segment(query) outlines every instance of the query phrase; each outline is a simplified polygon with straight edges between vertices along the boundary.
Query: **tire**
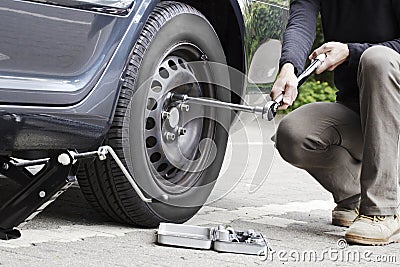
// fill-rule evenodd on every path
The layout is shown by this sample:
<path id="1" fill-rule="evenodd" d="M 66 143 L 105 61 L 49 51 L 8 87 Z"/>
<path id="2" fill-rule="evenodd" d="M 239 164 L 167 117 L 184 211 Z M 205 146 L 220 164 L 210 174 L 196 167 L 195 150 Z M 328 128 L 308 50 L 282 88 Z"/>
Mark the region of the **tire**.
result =
<path id="1" fill-rule="evenodd" d="M 210 62 L 226 63 L 222 46 L 212 26 L 200 12 L 185 4 L 174 2 L 162 2 L 156 6 L 145 25 L 129 59 L 127 69 L 123 75 L 124 81 L 117 104 L 114 120 L 104 143 L 113 147 L 145 195 L 153 197 L 167 196 L 169 198 L 158 203 L 146 203 L 141 200 L 113 160 L 108 158 L 104 161 L 96 160 L 84 163 L 81 167 L 78 176 L 81 189 L 89 203 L 102 213 L 119 222 L 145 227 L 155 227 L 161 222 L 181 223 L 191 218 L 205 202 L 213 187 L 220 171 L 225 153 L 228 136 L 227 129 L 230 122 L 230 112 L 199 106 L 193 106 L 187 111 L 167 97 L 169 92 L 187 93 L 192 96 L 204 96 L 230 102 L 230 94 L 224 94 L 219 86 L 208 83 L 201 83 L 198 77 L 206 77 L 216 84 L 228 84 L 229 77 L 228 72 L 216 70 L 203 63 L 191 66 L 192 62 L 206 59 Z M 186 134 L 179 135 L 176 131 L 179 125 L 186 128 Z M 166 136 L 167 132 L 176 133 L 174 141 Z M 190 83 L 176 87 L 178 83 Z M 170 118 L 165 111 L 170 112 Z"/>

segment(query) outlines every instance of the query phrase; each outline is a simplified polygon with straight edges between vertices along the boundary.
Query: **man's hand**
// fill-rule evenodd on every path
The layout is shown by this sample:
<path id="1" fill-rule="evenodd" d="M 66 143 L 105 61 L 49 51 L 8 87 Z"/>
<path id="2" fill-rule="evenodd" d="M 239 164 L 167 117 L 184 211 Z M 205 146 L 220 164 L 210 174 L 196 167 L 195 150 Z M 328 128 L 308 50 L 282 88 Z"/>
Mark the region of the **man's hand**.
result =
<path id="1" fill-rule="evenodd" d="M 277 98 L 280 94 L 284 93 L 283 101 L 283 105 L 278 109 L 282 110 L 286 109 L 291 106 L 297 97 L 298 92 L 297 89 L 298 82 L 294 70 L 294 66 L 290 63 L 285 63 L 282 67 L 277 79 L 274 84 L 270 95 L 273 100 Z"/>
<path id="2" fill-rule="evenodd" d="M 327 57 L 320 67 L 315 71 L 318 75 L 327 70 L 332 71 L 336 69 L 336 67 L 346 61 L 349 56 L 349 50 L 348 45 L 343 43 L 337 42 L 329 42 L 324 44 L 315 50 L 313 52 L 308 59 L 312 60 L 319 55 L 325 53 Z"/>

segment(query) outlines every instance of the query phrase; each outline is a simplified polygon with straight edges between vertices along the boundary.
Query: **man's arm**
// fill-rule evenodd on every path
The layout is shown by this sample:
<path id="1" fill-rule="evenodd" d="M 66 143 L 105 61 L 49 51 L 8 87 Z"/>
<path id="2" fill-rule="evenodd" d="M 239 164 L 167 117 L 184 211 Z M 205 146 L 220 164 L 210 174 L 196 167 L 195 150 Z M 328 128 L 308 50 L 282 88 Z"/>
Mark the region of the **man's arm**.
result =
<path id="1" fill-rule="evenodd" d="M 295 68 L 295 73 L 298 75 L 303 71 L 305 62 L 309 54 L 315 38 L 316 30 L 316 22 L 320 7 L 320 0 L 291 0 L 290 13 L 288 24 L 284 34 L 282 52 L 280 63 L 280 67 L 289 62 L 292 63 Z"/>
<path id="2" fill-rule="evenodd" d="M 400 53 L 400 38 L 385 42 L 373 44 L 369 43 L 348 43 L 348 44 L 336 42 L 329 42 L 324 44 L 318 48 L 310 55 L 309 59 L 312 60 L 320 54 L 324 53 L 328 56 L 321 66 L 317 69 L 316 73 L 319 74 L 327 70 L 332 71 L 336 69 L 340 65 L 346 61 L 348 61 L 348 64 L 358 66 L 361 56 L 365 50 L 371 47 L 376 45 L 380 45 L 388 47 Z"/>
<path id="3" fill-rule="evenodd" d="M 385 42 L 375 44 L 365 43 L 350 43 L 348 44 L 349 52 L 349 64 L 354 64 L 358 65 L 361 56 L 365 50 L 371 47 L 376 45 L 380 45 L 385 46 L 391 48 L 399 53 L 400 53 L 400 38 L 397 39 Z"/>
<path id="4" fill-rule="evenodd" d="M 361 56 L 367 49 L 371 47 L 376 45 L 380 45 L 388 47 L 400 53 L 400 38 L 389 40 L 384 42 L 378 43 L 347 43 L 330 42 L 325 44 L 318 48 L 311 54 L 310 59 L 314 58 L 318 55 L 322 53 L 327 54 L 327 59 L 320 67 L 317 71 L 317 73 L 321 73 L 326 70 L 333 71 L 338 66 L 346 61 L 351 65 L 358 66 Z M 397 19 L 397 24 L 400 29 L 400 1 L 392 1 L 392 9 Z"/>
<path id="5" fill-rule="evenodd" d="M 279 109 L 286 109 L 293 103 L 297 96 L 297 75 L 303 71 L 305 62 L 314 41 L 316 32 L 316 21 L 320 7 L 320 0 L 291 0 L 290 13 L 288 24 L 285 31 L 280 62 L 280 72 L 274 85 L 271 92 L 271 98 L 275 100 L 278 95 L 284 93 L 283 104 Z"/>

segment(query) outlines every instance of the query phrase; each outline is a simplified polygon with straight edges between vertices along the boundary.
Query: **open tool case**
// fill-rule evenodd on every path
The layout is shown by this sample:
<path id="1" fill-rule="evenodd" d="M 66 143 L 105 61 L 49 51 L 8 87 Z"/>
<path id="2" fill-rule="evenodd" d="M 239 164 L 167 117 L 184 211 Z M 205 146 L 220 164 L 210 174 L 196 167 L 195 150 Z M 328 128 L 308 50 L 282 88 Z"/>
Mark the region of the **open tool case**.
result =
<path id="1" fill-rule="evenodd" d="M 215 228 L 214 228 L 175 224 L 165 223 L 161 223 L 158 230 L 157 237 L 158 244 L 191 248 L 204 249 L 212 249 L 219 252 L 237 253 L 241 254 L 262 255 L 266 249 L 271 250 L 269 244 L 262 234 L 254 232 L 254 230 L 240 231 L 236 231 L 231 227 L 225 227 L 221 225 Z"/>

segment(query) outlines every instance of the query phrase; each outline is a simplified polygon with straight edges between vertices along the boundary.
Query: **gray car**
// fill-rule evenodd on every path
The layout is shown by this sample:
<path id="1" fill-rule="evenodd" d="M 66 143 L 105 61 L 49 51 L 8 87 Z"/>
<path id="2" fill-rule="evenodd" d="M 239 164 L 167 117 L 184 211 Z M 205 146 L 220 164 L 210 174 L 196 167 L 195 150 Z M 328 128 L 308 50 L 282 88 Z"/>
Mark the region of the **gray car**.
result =
<path id="1" fill-rule="evenodd" d="M 234 103 L 241 103 L 243 97 L 255 85 L 268 89 L 277 74 L 281 39 L 288 15 L 288 0 L 193 0 L 171 1 L 143 0 L 1 0 L 0 5 L 0 154 L 1 173 L 19 184 L 18 190 L 0 210 L 0 217 L 10 219 L 0 219 L 0 230 L 7 231 L 38 212 L 51 200 L 56 198 L 66 188 L 46 191 L 53 176 L 48 170 L 28 175 L 25 167 L 40 163 L 57 167 L 54 171 L 59 171 L 64 163 L 60 155 L 66 151 L 72 151 L 76 154 L 95 150 L 104 145 L 112 147 L 145 196 L 160 198 L 152 203 L 143 202 L 111 156 L 105 160 L 93 159 L 80 160 L 79 171 L 74 159 L 64 178 L 77 175 L 82 192 L 95 209 L 119 222 L 146 227 L 155 227 L 161 222 L 184 222 L 193 216 L 207 199 L 219 174 L 225 154 L 229 127 L 233 117 L 231 112 L 204 106 L 189 106 L 171 99 L 171 93 L 182 93 L 192 96 L 206 97 Z M 29 160 L 31 164 L 22 164 L 15 158 Z M 249 79 L 236 73 L 249 74 Z"/>

